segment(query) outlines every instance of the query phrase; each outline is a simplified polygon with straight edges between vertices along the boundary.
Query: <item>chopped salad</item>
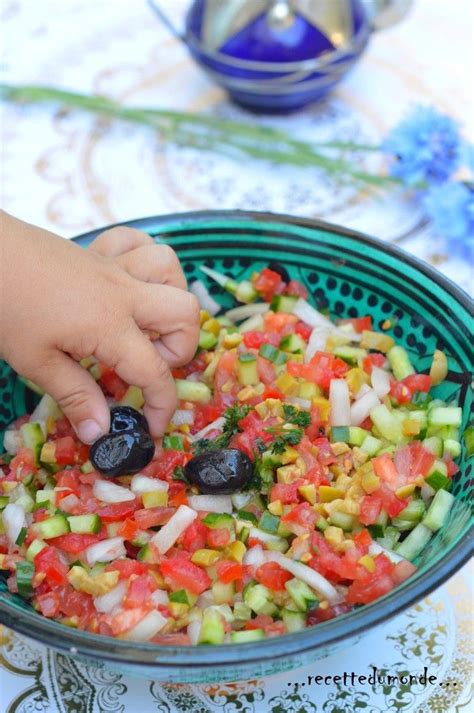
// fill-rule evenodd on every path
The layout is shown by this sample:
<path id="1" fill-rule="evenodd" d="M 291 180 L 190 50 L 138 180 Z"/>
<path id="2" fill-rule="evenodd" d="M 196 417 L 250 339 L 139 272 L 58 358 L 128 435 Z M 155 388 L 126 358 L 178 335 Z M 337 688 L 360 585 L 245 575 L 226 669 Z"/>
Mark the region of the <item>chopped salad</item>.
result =
<path id="1" fill-rule="evenodd" d="M 448 368 L 445 353 L 436 350 L 429 374 L 416 373 L 406 350 L 385 331 L 375 330 L 370 315 L 333 322 L 309 303 L 306 288 L 277 268 L 266 268 L 239 283 L 207 267 L 204 271 L 243 304 L 223 314 L 201 281 L 191 286 L 202 302 L 199 350 L 188 366 L 173 370 L 180 404 L 150 462 L 133 475 L 106 476 L 92 466 L 89 447 L 78 441 L 69 423 L 51 397 L 44 394 L 34 412 L 15 421 L 7 431 L 0 463 L 0 575 L 6 578 L 9 590 L 28 600 L 39 613 L 70 627 L 128 640 L 161 644 L 217 644 L 255 641 L 305 629 L 372 602 L 387 593 L 415 572 L 414 560 L 445 521 L 454 502 L 450 489 L 460 451 L 461 409 L 432 397 L 429 390 L 446 377 Z M 125 384 L 113 371 L 92 358 L 82 361 L 124 420 L 144 405 L 140 389 Z"/>

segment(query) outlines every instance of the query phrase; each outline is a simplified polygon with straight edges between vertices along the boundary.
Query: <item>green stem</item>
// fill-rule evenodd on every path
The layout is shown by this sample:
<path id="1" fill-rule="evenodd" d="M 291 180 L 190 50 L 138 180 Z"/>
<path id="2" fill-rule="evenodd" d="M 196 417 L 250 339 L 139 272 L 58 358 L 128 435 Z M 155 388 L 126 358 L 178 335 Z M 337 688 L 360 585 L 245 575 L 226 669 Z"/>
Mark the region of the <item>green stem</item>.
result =
<path id="1" fill-rule="evenodd" d="M 200 114 L 162 109 L 126 107 L 103 96 L 82 94 L 44 86 L 27 85 L 19 86 L 0 84 L 0 99 L 27 103 L 44 102 L 56 102 L 109 117 L 146 125 L 158 131 L 165 137 L 178 144 L 190 145 L 202 150 L 212 150 L 229 155 L 235 154 L 235 149 L 257 159 L 288 165 L 320 167 L 331 174 L 346 174 L 359 181 L 378 187 L 399 184 L 398 180 L 388 176 L 380 176 L 361 171 L 345 160 L 322 154 L 320 149 L 334 149 L 354 151 L 377 151 L 380 147 L 368 145 L 336 141 L 311 143 L 295 140 L 283 131 L 266 126 L 250 125 Z"/>

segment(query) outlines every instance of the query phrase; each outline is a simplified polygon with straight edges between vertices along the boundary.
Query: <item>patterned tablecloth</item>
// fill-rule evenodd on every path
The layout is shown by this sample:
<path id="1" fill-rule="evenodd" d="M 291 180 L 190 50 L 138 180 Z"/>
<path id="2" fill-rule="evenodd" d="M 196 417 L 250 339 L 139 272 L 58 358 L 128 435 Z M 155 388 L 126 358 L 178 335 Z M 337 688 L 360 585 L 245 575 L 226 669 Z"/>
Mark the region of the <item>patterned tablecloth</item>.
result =
<path id="1" fill-rule="evenodd" d="M 220 207 L 278 211 L 332 220 L 401 244 L 408 250 L 430 262 L 465 289 L 472 290 L 472 269 L 443 250 L 442 244 L 409 203 L 390 195 L 377 198 L 350 185 L 341 186 L 317 170 L 277 169 L 163 144 L 150 130 L 44 107 L 1 107 L 1 206 L 18 216 L 68 237 L 101 225 L 153 214 Z M 315 668 L 244 683 L 215 686 L 169 686 L 125 678 L 115 673 L 84 666 L 3 630 L 0 642 L 0 712 L 53 711 L 140 711 L 144 713 L 182 711 L 324 711 L 422 711 L 428 713 L 469 710 L 469 615 L 473 598 L 466 569 L 436 593 L 350 650 L 320 662 Z M 52 84 L 80 91 L 100 92 L 132 104 L 194 109 L 244 121 L 264 121 L 229 104 L 221 90 L 213 86 L 191 61 L 184 48 L 161 27 L 143 0 L 66 0 L 3 0 L 0 11 L 3 28 L 3 54 L 0 70 L 4 81 Z M 471 0 L 418 0 L 406 22 L 375 36 L 361 63 L 326 102 L 292 117 L 264 119 L 268 124 L 290 130 L 302 138 L 379 140 L 413 103 L 433 104 L 465 123 L 472 114 L 467 88 L 471 83 L 469 55 L 473 12 Z M 355 674 L 369 675 L 373 664 L 381 671 L 419 673 L 427 666 L 429 675 L 436 676 L 436 684 L 372 683 L 308 683 L 308 676 L 350 674 L 356 664 Z M 183 0 L 161 0 L 178 22 L 187 3 Z M 378 163 L 371 157 L 366 168 L 376 171 Z"/>

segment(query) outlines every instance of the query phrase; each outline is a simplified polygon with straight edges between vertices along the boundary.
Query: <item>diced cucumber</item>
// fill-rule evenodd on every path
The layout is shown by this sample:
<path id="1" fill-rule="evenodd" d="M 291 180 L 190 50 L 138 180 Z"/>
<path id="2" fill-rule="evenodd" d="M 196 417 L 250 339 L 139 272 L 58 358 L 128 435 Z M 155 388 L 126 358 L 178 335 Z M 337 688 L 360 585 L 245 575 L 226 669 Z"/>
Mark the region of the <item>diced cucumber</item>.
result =
<path id="1" fill-rule="evenodd" d="M 409 520 L 398 517 L 393 517 L 392 522 L 393 526 L 397 528 L 401 532 L 410 531 L 415 527 L 416 523 L 414 520 Z"/>
<path id="2" fill-rule="evenodd" d="M 398 519 L 416 522 L 420 521 L 425 513 L 425 505 L 422 499 L 412 499 L 408 504 L 398 515 Z"/>
<path id="3" fill-rule="evenodd" d="M 277 610 L 277 606 L 272 602 L 273 595 L 270 589 L 260 584 L 253 584 L 245 588 L 243 594 L 245 604 L 253 611 L 257 614 L 269 614 L 271 617 Z"/>
<path id="4" fill-rule="evenodd" d="M 392 371 L 396 379 L 400 381 L 410 375 L 416 373 L 410 361 L 407 351 L 401 346 L 396 345 L 391 347 L 387 353 L 387 357 L 389 361 Z"/>
<path id="5" fill-rule="evenodd" d="M 203 403 L 207 403 L 211 397 L 211 392 L 208 386 L 201 382 L 190 381 L 182 379 L 176 379 L 175 382 L 178 399 L 186 401 L 193 401 Z"/>
<path id="6" fill-rule="evenodd" d="M 230 638 L 232 643 L 247 643 L 256 641 L 264 639 L 265 635 L 263 629 L 254 629 L 250 630 L 232 631 L 230 634 Z"/>
<path id="7" fill-rule="evenodd" d="M 33 592 L 32 580 L 35 572 L 35 568 L 32 562 L 26 561 L 20 561 L 16 563 L 16 581 L 19 595 L 24 598 L 28 598 L 32 596 Z"/>
<path id="8" fill-rule="evenodd" d="M 465 429 L 464 434 L 464 441 L 468 458 L 474 454 L 474 425 L 472 424 Z"/>
<path id="9" fill-rule="evenodd" d="M 285 587 L 291 598 L 299 611 L 304 612 L 314 608 L 319 605 L 319 599 L 315 593 L 311 590 L 307 584 L 296 578 L 288 580 L 285 584 Z"/>
<path id="10" fill-rule="evenodd" d="M 343 512 L 337 511 L 333 511 L 329 517 L 329 522 L 333 525 L 342 529 L 347 532 L 352 531 L 355 525 L 355 521 L 354 516 Z"/>
<path id="11" fill-rule="evenodd" d="M 441 438 L 433 436 L 434 437 L 427 438 L 423 440 L 422 444 L 425 449 L 426 450 L 434 455 L 439 458 L 443 455 L 443 442 Z"/>
<path id="12" fill-rule="evenodd" d="M 371 435 L 367 435 L 364 440 L 360 446 L 361 450 L 368 454 L 368 456 L 375 456 L 379 452 L 383 445 L 383 442 L 379 439 Z"/>
<path id="13" fill-rule="evenodd" d="M 39 539 L 34 539 L 27 549 L 26 554 L 26 559 L 28 562 L 32 562 L 37 554 L 48 545 L 44 541 Z"/>
<path id="14" fill-rule="evenodd" d="M 31 422 L 22 425 L 20 428 L 21 437 L 25 447 L 33 451 L 35 462 L 38 466 L 39 462 L 39 459 L 42 447 L 45 441 L 45 439 L 40 423 Z"/>
<path id="15" fill-rule="evenodd" d="M 124 396 L 120 399 L 119 404 L 123 406 L 129 406 L 137 410 L 139 410 L 143 407 L 144 403 L 144 398 L 142 390 L 140 387 L 134 385 L 130 385 L 127 390 Z"/>
<path id="16" fill-rule="evenodd" d="M 402 426 L 398 419 L 394 415 L 392 411 L 391 413 L 383 403 L 371 409 L 370 416 L 374 425 L 382 436 L 393 443 L 397 444 L 403 441 Z"/>
<path id="17" fill-rule="evenodd" d="M 54 505 L 56 498 L 56 491 L 52 489 L 47 489 L 45 490 L 37 490 L 35 495 L 35 499 L 37 504 L 46 506 L 50 505 Z"/>
<path id="18" fill-rule="evenodd" d="M 197 600 L 197 596 L 185 589 L 181 589 L 174 592 L 170 593 L 169 598 L 170 601 L 176 603 L 184 604 L 189 606 L 193 606 Z"/>
<path id="19" fill-rule="evenodd" d="M 244 510 L 240 510 L 237 512 L 237 516 L 238 520 L 243 520 L 246 522 L 241 525 L 244 526 L 249 523 L 255 525 L 259 522 L 257 518 L 252 512 L 248 512 Z"/>
<path id="20" fill-rule="evenodd" d="M 266 532 L 273 534 L 277 534 L 279 527 L 280 522 L 280 518 L 272 514 L 268 511 L 264 511 L 261 516 L 258 525 L 258 527 Z"/>
<path id="21" fill-rule="evenodd" d="M 426 409 L 429 405 L 432 400 L 432 396 L 426 392 L 416 391 L 413 395 L 411 401 L 407 406 L 409 408 L 417 408 Z"/>
<path id="22" fill-rule="evenodd" d="M 79 534 L 97 534 L 101 529 L 102 524 L 101 519 L 97 514 L 86 514 L 84 515 L 72 516 L 68 517 L 68 521 L 71 532 Z"/>
<path id="23" fill-rule="evenodd" d="M 380 524 L 375 523 L 373 524 L 368 526 L 368 530 L 372 538 L 376 539 L 383 538 L 384 536 L 385 528 L 384 526 Z"/>
<path id="24" fill-rule="evenodd" d="M 67 518 L 61 514 L 57 514 L 42 521 L 34 523 L 31 528 L 32 531 L 37 538 L 46 540 L 66 534 L 70 531 Z"/>
<path id="25" fill-rule="evenodd" d="M 235 594 L 234 582 L 224 583 L 218 580 L 212 584 L 212 593 L 216 604 L 222 604 L 226 603 L 229 604 L 233 602 Z"/>
<path id="26" fill-rule="evenodd" d="M 259 384 L 259 379 L 256 356 L 251 353 L 241 353 L 238 359 L 237 368 L 239 383 L 243 386 L 249 386 Z"/>
<path id="27" fill-rule="evenodd" d="M 236 620 L 244 621 L 248 621 L 251 617 L 252 613 L 250 607 L 243 602 L 235 602 L 233 606 L 233 612 L 235 621 Z"/>
<path id="28" fill-rule="evenodd" d="M 341 359 L 351 366 L 357 366 L 367 355 L 367 350 L 356 347 L 346 346 L 338 346 L 333 350 L 333 354 Z"/>
<path id="29" fill-rule="evenodd" d="M 413 561 L 421 552 L 428 543 L 432 536 L 432 531 L 422 523 L 419 523 L 400 544 L 397 545 L 395 552 L 409 561 Z M 447 492 L 445 491 L 437 491 L 440 492 Z"/>
<path id="30" fill-rule="evenodd" d="M 454 459 L 458 458 L 461 454 L 461 444 L 459 441 L 452 439 L 447 439 L 443 441 L 443 456 L 447 455 Z"/>
<path id="31" fill-rule="evenodd" d="M 401 535 L 399 529 L 398 531 L 396 527 L 390 526 L 385 529 L 384 536 L 380 538 L 377 538 L 377 542 L 388 549 L 393 550 L 396 544 L 399 540 Z"/>
<path id="32" fill-rule="evenodd" d="M 281 340 L 279 347 L 281 350 L 292 353 L 304 352 L 306 348 L 306 343 L 302 337 L 295 333 L 287 335 Z"/>
<path id="33" fill-rule="evenodd" d="M 431 426 L 451 426 L 460 427 L 462 423 L 462 407 L 435 407 L 430 410 L 428 416 L 428 421 Z"/>
<path id="34" fill-rule="evenodd" d="M 206 516 L 202 521 L 203 524 L 212 529 L 222 528 L 226 528 L 230 530 L 234 529 L 235 521 L 231 514 L 225 513 L 219 513 L 210 512 Z"/>
<path id="35" fill-rule="evenodd" d="M 216 345 L 218 340 L 216 335 L 211 332 L 200 329 L 199 342 L 198 344 L 201 349 L 206 350 L 210 350 Z"/>
<path id="36" fill-rule="evenodd" d="M 454 496 L 445 489 L 439 489 L 436 493 L 427 512 L 422 524 L 433 532 L 435 532 L 441 528 L 446 520 L 455 500 Z"/>
<path id="37" fill-rule="evenodd" d="M 9 497 L 5 495 L 6 496 L 0 496 L 0 510 L 2 510 L 8 505 L 10 501 Z"/>
<path id="38" fill-rule="evenodd" d="M 387 526 L 388 522 L 388 514 L 386 510 L 382 509 L 376 519 L 374 524 L 382 526 L 384 528 Z"/>
<path id="39" fill-rule="evenodd" d="M 297 301 L 298 297 L 290 295 L 274 295 L 271 301 L 270 305 L 270 309 L 275 312 L 293 313 L 294 308 Z"/>
<path id="40" fill-rule="evenodd" d="M 183 438 L 178 434 L 172 434 L 170 435 L 166 435 L 163 437 L 162 446 L 165 449 L 180 450 L 184 450 Z"/>
<path id="41" fill-rule="evenodd" d="M 90 460 L 86 460 L 80 467 L 80 471 L 84 474 L 88 474 L 94 471 L 94 468 Z"/>
<path id="42" fill-rule="evenodd" d="M 304 613 L 299 611 L 294 611 L 287 609 L 282 609 L 281 612 L 282 619 L 285 625 L 288 632 L 291 633 L 302 630 L 302 629 L 306 628 L 306 617 Z"/>
<path id="43" fill-rule="evenodd" d="M 26 527 L 22 527 L 15 541 L 15 543 L 19 548 L 22 545 L 26 537 L 28 531 Z"/>
<path id="44" fill-rule="evenodd" d="M 438 472 L 446 476 L 447 476 L 448 472 L 448 470 L 446 462 L 440 459 L 436 459 L 434 463 L 429 472 L 429 474 L 436 472 Z"/>
<path id="45" fill-rule="evenodd" d="M 370 435 L 368 431 L 359 427 L 350 426 L 349 429 L 349 439 L 348 443 L 353 446 L 361 446 L 364 441 L 365 441 L 366 437 Z"/>
<path id="46" fill-rule="evenodd" d="M 451 481 L 446 475 L 436 469 L 435 471 L 431 473 L 425 477 L 425 483 L 435 490 L 446 489 L 444 490 L 449 490 L 451 486 Z"/>
<path id="47" fill-rule="evenodd" d="M 221 614 L 213 609 L 211 606 L 203 610 L 203 614 L 201 628 L 199 638 L 199 644 L 220 644 L 224 642 L 225 633 L 224 626 L 224 620 Z"/>
<path id="48" fill-rule="evenodd" d="M 262 344 L 259 350 L 259 355 L 267 359 L 276 365 L 284 364 L 288 359 L 288 355 L 270 344 Z"/>
<path id="49" fill-rule="evenodd" d="M 288 541 L 284 538 L 268 533 L 256 527 L 251 527 L 249 533 L 250 537 L 257 539 L 264 543 L 269 550 L 275 551 L 279 551 L 283 553 L 287 551 L 289 546 Z"/>
<path id="50" fill-rule="evenodd" d="M 248 304 L 252 302 L 257 298 L 258 294 L 251 282 L 247 280 L 244 280 L 237 284 L 235 296 L 238 301 L 243 303 Z"/>

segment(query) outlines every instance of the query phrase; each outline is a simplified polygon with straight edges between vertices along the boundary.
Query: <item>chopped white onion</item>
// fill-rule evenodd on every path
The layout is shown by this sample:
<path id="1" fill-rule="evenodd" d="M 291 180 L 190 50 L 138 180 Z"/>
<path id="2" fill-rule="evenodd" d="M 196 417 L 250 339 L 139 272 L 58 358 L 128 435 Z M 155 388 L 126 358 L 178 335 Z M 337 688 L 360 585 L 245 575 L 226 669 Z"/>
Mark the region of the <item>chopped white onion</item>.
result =
<path id="1" fill-rule="evenodd" d="M 265 555 L 264 551 L 260 545 L 256 545 L 246 551 L 243 558 L 243 564 L 245 565 L 258 567 L 267 561 Z"/>
<path id="2" fill-rule="evenodd" d="M 153 536 L 150 542 L 157 550 L 159 554 L 165 554 L 175 543 L 180 536 L 195 519 L 198 515 L 195 511 L 185 505 L 180 505 L 178 509 L 172 516 L 168 522 Z"/>
<path id="3" fill-rule="evenodd" d="M 89 546 L 85 551 L 85 558 L 88 564 L 92 566 L 98 562 L 109 562 L 118 558 L 126 555 L 123 538 L 119 537 L 114 537 L 109 539 L 103 540 Z"/>
<path id="4" fill-rule="evenodd" d="M 234 308 L 226 312 L 225 316 L 233 322 L 238 322 L 253 316 L 256 315 L 261 315 L 269 311 L 271 305 L 267 303 L 255 303 L 253 304 L 245 305 Z"/>
<path id="5" fill-rule="evenodd" d="M 219 417 L 195 434 L 189 436 L 190 442 L 195 442 L 205 437 L 209 433 L 215 430 L 218 431 L 222 431 L 225 421 L 225 417 Z"/>
<path id="6" fill-rule="evenodd" d="M 130 486 L 133 493 L 137 495 L 148 492 L 163 491 L 168 491 L 170 485 L 165 481 L 147 476 L 138 473 L 132 477 Z"/>
<path id="7" fill-rule="evenodd" d="M 257 314 L 249 318 L 240 324 L 239 331 L 243 334 L 250 331 L 263 331 L 264 327 L 264 320 L 262 314 Z"/>
<path id="8" fill-rule="evenodd" d="M 10 544 L 14 545 L 21 532 L 22 528 L 26 527 L 25 509 L 20 505 L 14 503 L 10 503 L 3 509 L 2 517 L 6 535 Z"/>
<path id="9" fill-rule="evenodd" d="M 212 317 L 220 311 L 221 307 L 218 302 L 215 301 L 208 291 L 204 283 L 199 280 L 195 280 L 189 287 L 190 292 L 194 294 L 198 299 L 202 310 L 206 310 Z"/>
<path id="10" fill-rule="evenodd" d="M 390 392 L 390 376 L 388 372 L 378 367 L 374 366 L 373 365 L 371 375 L 371 382 L 374 390 L 379 398 L 382 398 Z"/>
<path id="11" fill-rule="evenodd" d="M 369 554 L 375 556 L 379 554 L 385 554 L 390 561 L 394 564 L 396 564 L 401 561 L 405 561 L 405 558 L 404 558 L 391 550 L 382 546 L 379 543 L 372 541 L 369 547 Z"/>
<path id="12" fill-rule="evenodd" d="M 292 574 L 297 578 L 301 580 L 311 587 L 331 604 L 339 603 L 343 597 L 340 594 L 330 582 L 312 568 L 300 562 L 295 561 L 278 552 L 265 552 L 267 561 L 272 561 L 276 562 L 284 569 Z"/>
<path id="13" fill-rule="evenodd" d="M 161 605 L 167 605 L 169 602 L 169 595 L 165 590 L 157 589 L 151 594 L 150 599 L 154 606 Z"/>
<path id="14" fill-rule="evenodd" d="M 72 513 L 73 510 L 78 504 L 80 502 L 78 497 L 73 493 L 71 493 L 65 497 L 61 499 L 61 510 L 67 513 Z M 56 488 L 56 492 L 60 490 L 59 488 Z"/>
<path id="15" fill-rule="evenodd" d="M 257 539 L 262 542 L 267 543 L 282 543 L 282 538 L 276 535 L 267 532 L 260 529 L 256 527 L 251 527 L 249 530 L 249 537 Z"/>
<path id="16" fill-rule="evenodd" d="M 93 495 L 99 500 L 106 503 L 115 503 L 133 500 L 136 496 L 129 489 L 118 485 L 112 482 L 100 479 L 98 479 L 94 482 L 93 489 Z"/>
<path id="17" fill-rule="evenodd" d="M 29 423 L 38 423 L 43 431 L 44 436 L 46 436 L 47 430 L 47 422 L 50 417 L 56 420 L 62 416 L 62 411 L 58 405 L 49 394 L 44 394 L 34 410 L 30 416 Z"/>
<path id="18" fill-rule="evenodd" d="M 152 610 L 137 624 L 130 630 L 122 634 L 121 638 L 129 641 L 140 642 L 150 641 L 164 626 L 167 622 L 167 618 L 163 616 L 158 610 Z"/>
<path id="19" fill-rule="evenodd" d="M 239 510 L 245 507 L 255 496 L 255 491 L 249 491 L 245 492 L 239 492 L 231 494 L 231 499 L 232 503 L 236 510 Z"/>
<path id="20" fill-rule="evenodd" d="M 296 405 L 303 409 L 308 410 L 311 408 L 311 401 L 308 399 L 301 398 L 297 397 L 294 397 L 290 398 L 285 399 L 288 403 Z"/>
<path id="21" fill-rule="evenodd" d="M 326 342 L 331 332 L 330 328 L 326 326 L 319 326 L 314 327 L 311 333 L 305 352 L 304 359 L 306 363 L 310 362 L 316 352 L 325 350 Z"/>
<path id="22" fill-rule="evenodd" d="M 201 611 L 206 608 L 214 604 L 214 595 L 211 590 L 207 590 L 201 594 L 198 598 L 196 605 L 199 609 Z"/>
<path id="23" fill-rule="evenodd" d="M 192 645 L 197 645 L 199 641 L 201 629 L 201 621 L 197 620 L 192 621 L 188 624 L 187 631 L 188 636 Z"/>
<path id="24" fill-rule="evenodd" d="M 350 341 L 361 341 L 361 335 L 354 331 L 347 328 L 343 329 L 339 328 L 329 319 L 318 311 L 302 298 L 299 298 L 296 303 L 293 309 L 293 313 L 301 320 L 313 328 L 317 327 L 326 329 L 330 332 Z"/>
<path id="25" fill-rule="evenodd" d="M 5 431 L 4 438 L 4 447 L 5 451 L 11 455 L 16 455 L 18 449 L 21 445 L 21 439 L 19 431 L 14 429 L 10 429 Z"/>
<path id="26" fill-rule="evenodd" d="M 351 421 L 351 417 L 350 396 L 347 382 L 343 379 L 332 379 L 330 383 L 329 393 L 330 409 L 330 423 L 332 427 L 349 426 Z"/>
<path id="27" fill-rule="evenodd" d="M 194 422 L 194 413 L 192 410 L 184 409 L 177 409 L 174 413 L 171 419 L 171 423 L 175 426 L 188 425 L 192 425 Z"/>
<path id="28" fill-rule="evenodd" d="M 351 425 L 357 426 L 363 422 L 369 415 L 371 410 L 380 404 L 380 402 L 375 391 L 371 390 L 365 394 L 358 400 L 353 403 L 351 409 Z"/>
<path id="29" fill-rule="evenodd" d="M 359 400 L 360 398 L 366 394 L 371 392 L 372 391 L 371 387 L 367 384 L 363 383 L 357 393 L 355 395 L 355 400 Z"/>
<path id="30" fill-rule="evenodd" d="M 232 501 L 230 496 L 222 494 L 212 495 L 204 495 L 189 495 L 188 498 L 189 503 L 192 508 L 197 511 L 203 511 L 221 513 L 232 513 Z"/>
<path id="31" fill-rule="evenodd" d="M 117 607 L 121 605 L 127 588 L 127 583 L 122 580 L 110 591 L 102 595 L 100 595 L 94 598 L 94 604 L 97 611 L 103 613 L 110 613 Z"/>
<path id="32" fill-rule="evenodd" d="M 421 496 L 425 503 L 428 503 L 434 496 L 436 491 L 428 484 L 425 482 L 422 486 L 420 490 L 420 492 Z"/>

